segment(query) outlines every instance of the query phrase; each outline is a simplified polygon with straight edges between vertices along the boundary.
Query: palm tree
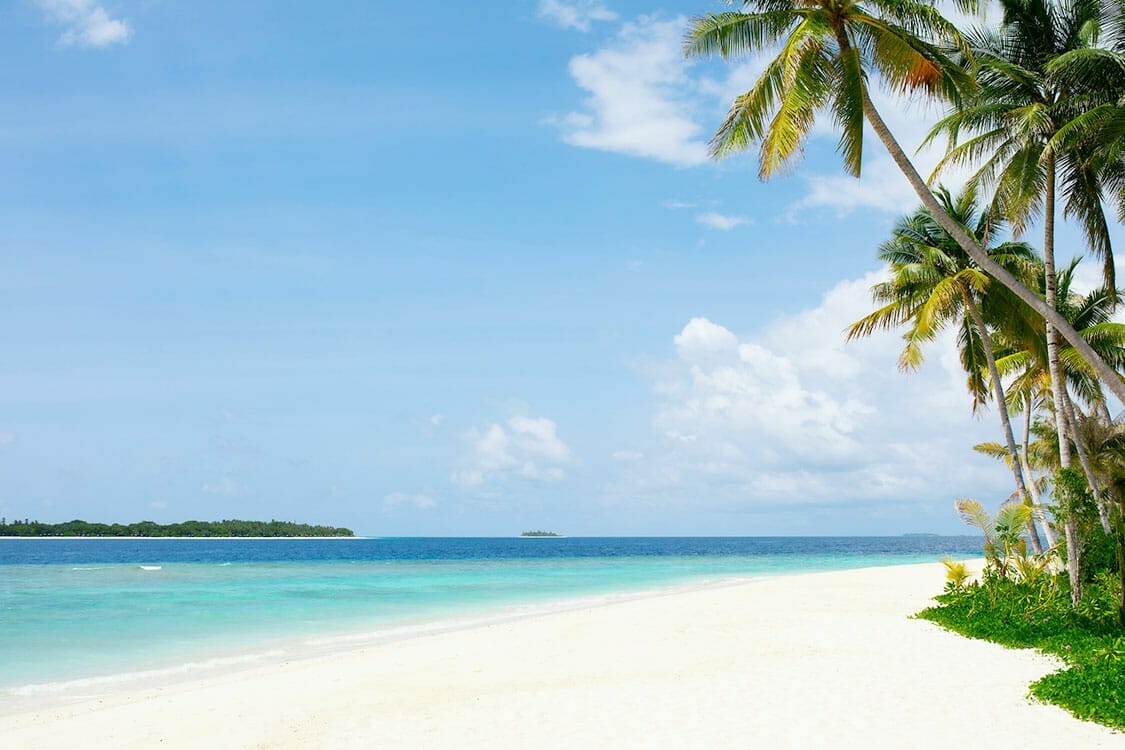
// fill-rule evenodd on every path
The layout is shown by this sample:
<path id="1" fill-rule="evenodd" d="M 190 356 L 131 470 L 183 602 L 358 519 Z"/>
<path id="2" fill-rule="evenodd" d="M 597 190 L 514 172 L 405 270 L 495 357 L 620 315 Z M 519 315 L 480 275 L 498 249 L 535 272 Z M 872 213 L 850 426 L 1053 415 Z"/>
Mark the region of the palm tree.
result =
<path id="1" fill-rule="evenodd" d="M 1010 388 L 1028 401 L 1044 403 L 1048 394 L 1053 425 L 1050 442 L 1056 454 L 1052 464 L 1055 469 L 1069 469 L 1064 462 L 1073 446 L 1098 507 L 1103 529 L 1111 534 L 1107 499 L 1103 496 L 1101 483 L 1092 468 L 1088 449 L 1080 434 L 1080 426 L 1087 417 L 1076 409 L 1070 395 L 1071 389 L 1087 404 L 1105 411 L 1105 396 L 1098 380 L 1085 360 L 1069 347 L 1062 347 L 1058 352 L 1060 386 L 1056 388 L 1050 367 L 1043 322 L 1032 318 L 1010 317 L 997 337 L 1001 352 L 996 365 L 1003 376 L 1015 376 Z M 1125 368 L 1125 326 L 1111 321 L 1115 294 L 1110 294 L 1104 287 L 1083 295 L 1072 292 L 1072 285 L 1080 259 L 1075 259 L 1057 275 L 1058 309 L 1105 361 L 1110 362 L 1115 369 Z M 1067 542 L 1067 567 L 1071 574 L 1071 596 L 1074 604 L 1081 598 L 1081 583 L 1075 572 L 1079 569 L 1079 541 L 1074 520 L 1065 515 L 1062 519 Z M 1040 272 L 1039 287 L 1044 290 L 1048 279 L 1045 267 Z M 1040 426 L 1037 431 L 1045 437 L 1044 429 Z"/>
<path id="2" fill-rule="evenodd" d="M 1061 55 L 1091 48 L 1091 30 L 1100 18 L 1097 1 L 1000 0 L 1004 20 L 997 30 L 974 30 L 965 37 L 976 65 L 977 90 L 932 129 L 928 140 L 947 133 L 951 148 L 934 173 L 935 178 L 946 166 L 981 164 L 968 182 L 971 189 L 994 188 L 993 206 L 1011 220 L 1017 233 L 1041 213 L 1044 225 L 1045 304 L 1058 310 L 1055 252 L 1056 193 L 1060 184 L 1066 188 L 1065 214 L 1079 217 L 1090 247 L 1103 258 L 1106 283 L 1111 293 L 1115 290 L 1113 259 L 1108 226 L 1102 206 L 1100 176 L 1081 141 L 1068 149 L 1048 150 L 1048 143 L 1066 123 L 1081 113 L 1082 104 L 1090 102 L 1086 86 L 1069 85 L 1047 69 Z M 1059 359 L 1060 337 L 1050 323 L 1044 331 L 1058 434 L 1069 434 L 1068 421 L 1072 421 Z M 1070 441 L 1059 440 L 1061 468 L 1071 466 Z M 962 133 L 970 137 L 959 143 Z"/>
<path id="3" fill-rule="evenodd" d="M 956 102 L 975 87 L 970 75 L 932 40 L 946 38 L 968 52 L 957 29 L 925 0 L 870 0 L 866 6 L 851 0 L 743 0 L 743 9 L 695 17 L 684 41 L 687 56 L 719 56 L 730 60 L 780 43 L 780 50 L 750 90 L 736 97 L 727 116 L 711 141 L 711 154 L 718 159 L 760 143 L 760 175 L 764 180 L 788 166 L 801 151 L 819 112 L 829 111 L 841 133 L 838 146 L 849 174 L 860 176 L 865 119 L 933 217 L 984 272 L 996 279 L 1054 326 L 1089 362 L 1118 398 L 1125 402 L 1125 385 L 1054 309 L 1005 268 L 993 260 L 944 209 L 890 131 L 869 97 L 868 77 L 874 73 L 900 92 L 915 92 Z"/>
<path id="4" fill-rule="evenodd" d="M 994 518 L 984 510 L 980 503 L 967 497 L 955 501 L 954 506 L 961 518 L 968 524 L 980 529 L 984 536 L 984 550 L 987 563 L 995 568 L 1001 576 L 1009 575 L 1009 566 L 1025 556 L 1022 537 L 1026 530 L 1033 530 L 1031 511 L 1027 506 L 1018 504 L 1003 504 Z"/>
<path id="5" fill-rule="evenodd" d="M 974 398 L 974 410 L 987 399 L 982 371 L 987 371 L 1003 429 L 1019 500 L 1030 507 L 1031 503 L 1010 420 L 1004 390 L 996 362 L 990 329 L 985 319 L 996 305 L 996 298 L 990 298 L 991 281 L 924 207 L 914 213 L 899 220 L 890 239 L 879 248 L 879 259 L 889 264 L 891 279 L 873 287 L 873 299 L 882 306 L 848 328 L 848 340 L 908 324 L 906 344 L 899 361 L 901 369 L 916 369 L 923 360 L 921 345 L 932 340 L 948 324 L 958 327 L 962 363 L 969 376 L 969 386 Z M 991 213 L 978 211 L 971 191 L 965 191 L 956 199 L 941 187 L 936 191 L 944 210 L 984 247 L 1003 229 L 1000 221 Z M 1027 244 L 1010 242 L 986 249 L 991 259 L 1017 276 L 1033 277 L 1038 263 L 1033 250 Z M 1036 554 L 1044 550 L 1033 524 L 1029 535 Z"/>
<path id="6" fill-rule="evenodd" d="M 1064 449 L 1060 447 L 1060 468 L 1068 468 L 1062 461 L 1072 445 L 1077 454 L 1084 473 L 1099 504 L 1103 528 L 1110 534 L 1108 509 L 1101 495 L 1101 486 L 1091 467 L 1086 444 L 1080 437 L 1080 426 L 1088 417 L 1075 405 L 1071 392 L 1092 409 L 1108 418 L 1104 391 L 1088 364 L 1073 348 L 1064 346 L 1058 352 L 1060 388 L 1053 387 L 1042 320 L 1024 317 L 1006 320 L 999 338 L 1003 352 L 997 363 L 1002 375 L 1018 374 L 1012 385 L 1017 392 L 1028 394 L 1049 392 L 1056 412 L 1062 411 L 1062 418 L 1055 414 L 1056 434 L 1061 423 L 1069 445 Z M 1125 369 L 1125 325 L 1113 322 L 1114 300 L 1120 295 L 1102 287 L 1081 296 L 1071 290 L 1080 259 L 1075 259 L 1057 274 L 1058 309 L 1089 344 L 1117 370 Z M 1040 288 L 1046 288 L 1045 270 L 1040 275 Z"/>
<path id="7" fill-rule="evenodd" d="M 1046 153 L 1076 151 L 1086 154 L 1088 169 L 1099 177 L 1106 196 L 1116 202 L 1118 221 L 1125 222 L 1125 4 L 1119 0 L 1108 0 L 1100 4 L 1100 16 L 1095 27 L 1100 44 L 1066 51 L 1047 63 L 1047 73 L 1068 90 L 1079 105 L 1076 109 L 1079 113 L 1061 127 L 1048 143 Z"/>

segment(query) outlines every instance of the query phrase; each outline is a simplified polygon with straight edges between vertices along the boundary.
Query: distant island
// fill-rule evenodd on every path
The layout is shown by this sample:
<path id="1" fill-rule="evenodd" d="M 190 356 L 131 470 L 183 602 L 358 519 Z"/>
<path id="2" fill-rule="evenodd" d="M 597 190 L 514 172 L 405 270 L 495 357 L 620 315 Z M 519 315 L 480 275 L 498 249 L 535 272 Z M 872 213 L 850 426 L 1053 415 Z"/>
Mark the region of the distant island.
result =
<path id="1" fill-rule="evenodd" d="M 535 530 L 537 531 L 525 531 L 520 534 L 521 537 L 543 537 L 558 538 L 563 536 L 557 533 L 548 531 Z"/>
<path id="2" fill-rule="evenodd" d="M 215 522 L 203 521 L 186 521 L 181 523 L 163 524 L 147 521 L 124 525 L 86 522 L 81 520 L 52 524 L 17 519 L 10 523 L 6 519 L 0 519 L 0 536 L 34 537 L 212 537 L 355 537 L 351 529 L 272 520 L 268 521 L 224 520 Z"/>

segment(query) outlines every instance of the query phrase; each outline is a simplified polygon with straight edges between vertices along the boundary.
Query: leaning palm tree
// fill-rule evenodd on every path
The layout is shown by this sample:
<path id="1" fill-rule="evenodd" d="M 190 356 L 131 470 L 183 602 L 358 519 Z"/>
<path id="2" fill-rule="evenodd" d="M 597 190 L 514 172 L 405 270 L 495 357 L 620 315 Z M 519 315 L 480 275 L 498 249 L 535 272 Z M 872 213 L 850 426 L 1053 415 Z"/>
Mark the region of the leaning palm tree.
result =
<path id="1" fill-rule="evenodd" d="M 997 298 L 988 296 L 994 285 L 927 209 L 922 208 L 898 221 L 889 240 L 880 247 L 879 259 L 889 264 L 890 279 L 873 287 L 873 298 L 881 307 L 850 326 L 847 332 L 848 340 L 906 325 L 905 344 L 899 362 L 901 369 L 915 369 L 922 363 L 922 344 L 933 340 L 944 327 L 955 326 L 959 333 L 961 360 L 968 375 L 974 410 L 986 401 L 984 371 L 988 372 L 994 401 L 1001 420 L 1018 497 L 1023 504 L 1032 505 L 1010 421 L 1003 384 L 997 368 L 990 328 L 985 318 L 993 313 Z M 989 247 L 990 240 L 1001 232 L 1002 224 L 993 213 L 979 211 L 969 190 L 954 199 L 946 189 L 938 188 L 937 195 L 945 212 L 984 246 L 991 259 L 1018 277 L 1033 278 L 1038 264 L 1034 251 L 1026 244 L 1009 242 Z M 1034 552 L 1042 554 L 1043 548 L 1033 524 L 1029 527 Z"/>
<path id="2" fill-rule="evenodd" d="M 871 0 L 863 6 L 854 0 L 743 0 L 743 9 L 695 17 L 684 41 L 687 56 L 720 56 L 726 59 L 748 55 L 772 46 L 780 48 L 751 89 L 736 98 L 710 145 L 712 155 L 718 159 L 760 143 L 760 176 L 765 180 L 790 165 L 801 152 L 819 114 L 829 112 L 841 133 L 838 146 L 849 174 L 861 175 L 864 125 L 867 121 L 932 216 L 983 271 L 1003 284 L 1040 315 L 1044 316 L 1091 364 L 1115 395 L 1125 402 L 1125 385 L 1056 311 L 1004 267 L 993 260 L 945 210 L 891 132 L 869 96 L 869 78 L 877 76 L 893 89 L 957 102 L 975 87 L 971 77 L 941 46 L 937 40 L 951 41 L 967 54 L 960 32 L 926 0 Z"/>
<path id="3" fill-rule="evenodd" d="M 976 66 L 977 89 L 932 129 L 929 139 L 948 134 L 951 148 L 934 173 L 935 178 L 946 166 L 979 166 L 968 181 L 973 190 L 991 189 L 993 206 L 1011 220 L 1016 231 L 1023 231 L 1031 220 L 1042 215 L 1044 228 L 1043 249 L 1046 279 L 1045 304 L 1058 310 L 1055 253 L 1056 194 L 1060 185 L 1066 188 L 1065 213 L 1079 218 L 1090 247 L 1103 258 L 1106 283 L 1111 293 L 1115 290 L 1113 259 L 1108 226 L 1102 205 L 1100 176 L 1084 142 L 1076 142 L 1068 149 L 1048 149 L 1048 143 L 1066 123 L 1076 118 L 1090 102 L 1089 87 L 1070 86 L 1048 71 L 1050 63 L 1062 55 L 1090 49 L 1094 34 L 1090 31 L 1100 19 L 1099 3 L 1090 1 L 1000 0 L 1004 20 L 998 29 L 976 29 L 965 36 Z M 1065 383 L 1059 363 L 1060 340 L 1054 326 L 1048 323 L 1045 337 L 1059 433 L 1067 434 L 1068 413 L 1064 403 Z M 1060 440 L 1060 463 L 1064 469 L 1072 465 L 1068 440 Z"/>

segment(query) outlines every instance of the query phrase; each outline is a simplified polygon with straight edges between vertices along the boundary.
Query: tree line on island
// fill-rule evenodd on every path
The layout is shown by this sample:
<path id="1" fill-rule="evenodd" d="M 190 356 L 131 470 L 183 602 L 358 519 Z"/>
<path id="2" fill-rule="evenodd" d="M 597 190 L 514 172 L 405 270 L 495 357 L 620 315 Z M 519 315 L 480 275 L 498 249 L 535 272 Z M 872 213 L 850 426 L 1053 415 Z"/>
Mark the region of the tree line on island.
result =
<path id="1" fill-rule="evenodd" d="M 115 524 L 93 523 L 80 520 L 52 524 L 26 519 L 8 523 L 6 519 L 0 519 L 0 536 L 33 537 L 217 537 L 354 537 L 354 532 L 348 528 L 305 524 L 283 521 L 250 521 L 233 519 L 213 522 L 205 521 L 190 521 L 168 524 L 159 524 L 149 521 L 127 524 Z"/>
<path id="2" fill-rule="evenodd" d="M 1121 294 L 1116 284 L 1110 228 L 1125 221 L 1125 0 L 997 0 L 990 23 L 979 0 L 954 0 L 969 20 L 958 26 L 925 0 L 745 0 L 740 9 L 698 16 L 685 36 L 686 55 L 732 58 L 768 53 L 764 70 L 751 88 L 736 98 L 709 145 L 717 159 L 757 146 L 762 180 L 795 165 L 819 117 L 832 120 L 846 171 L 860 177 L 868 125 L 917 194 L 921 205 L 899 220 L 877 256 L 887 265 L 887 279 L 873 288 L 874 311 L 847 329 L 849 340 L 881 330 L 903 330 L 902 370 L 919 368 L 927 345 L 945 329 L 954 329 L 974 411 L 992 405 L 1000 417 L 1001 439 L 974 448 L 1007 464 L 1015 489 L 993 516 L 976 499 L 957 499 L 956 512 L 984 533 L 986 568 L 981 580 L 972 582 L 965 567 L 950 560 L 947 590 L 923 616 L 965 634 L 1056 653 L 1070 666 L 1034 684 L 1033 693 L 1085 717 L 1125 729 L 1125 424 L 1111 415 L 1108 398 L 1125 404 L 1125 327 L 1115 321 Z M 903 97 L 936 101 L 947 109 L 925 143 L 946 142 L 946 155 L 926 180 L 890 130 L 869 94 L 873 83 Z M 1084 248 L 1101 261 L 1101 284 L 1091 291 L 1080 290 L 1075 280 L 1079 260 L 1058 264 L 1055 227 L 1059 212 L 1082 228 Z M 946 190 L 939 180 L 954 167 L 970 174 L 963 191 Z M 1033 226 L 1042 229 L 1038 248 L 1025 237 Z"/>

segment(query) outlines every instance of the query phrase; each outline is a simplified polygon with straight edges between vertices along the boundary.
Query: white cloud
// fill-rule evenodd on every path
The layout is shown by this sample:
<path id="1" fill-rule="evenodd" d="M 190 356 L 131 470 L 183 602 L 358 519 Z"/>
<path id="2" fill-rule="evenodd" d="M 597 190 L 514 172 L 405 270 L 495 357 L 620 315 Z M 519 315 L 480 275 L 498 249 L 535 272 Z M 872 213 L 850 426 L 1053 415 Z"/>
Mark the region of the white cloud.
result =
<path id="1" fill-rule="evenodd" d="M 749 217 L 729 215 L 725 215 L 717 212 L 707 212 L 696 215 L 696 222 L 703 226 L 713 229 L 724 231 L 730 231 L 739 226 L 751 223 L 752 221 Z"/>
<path id="2" fill-rule="evenodd" d="M 505 425 L 494 423 L 484 430 L 474 429 L 467 434 L 468 452 L 463 468 L 453 473 L 450 480 L 462 486 L 473 487 L 492 482 L 502 482 L 513 476 L 538 481 L 558 481 L 565 477 L 564 466 L 572 461 L 572 451 L 557 435 L 557 426 L 551 419 L 518 415 L 508 419 Z"/>
<path id="3" fill-rule="evenodd" d="M 8 433 L 0 433 L 0 447 L 4 447 L 12 444 L 15 440 L 15 435 Z"/>
<path id="4" fill-rule="evenodd" d="M 616 13 L 610 10 L 598 0 L 541 0 L 538 9 L 538 16 L 564 29 L 573 29 L 583 32 L 588 32 L 595 21 L 612 21 L 618 17 Z"/>
<path id="5" fill-rule="evenodd" d="M 673 210 L 677 210 L 693 208 L 696 207 L 694 203 L 682 201 L 677 199 L 670 199 L 661 204 L 666 208 Z"/>
<path id="6" fill-rule="evenodd" d="M 880 503 L 915 502 L 932 499 L 934 491 L 954 494 L 984 488 L 1006 496 L 1009 476 L 971 451 L 973 443 L 995 439 L 998 428 L 993 414 L 977 420 L 972 416 L 952 332 L 945 333 L 927 350 L 928 360 L 919 373 L 903 374 L 895 367 L 902 340 L 892 331 L 846 345 L 843 329 L 871 309 L 870 288 L 882 275 L 874 273 L 841 283 L 826 293 L 816 307 L 776 319 L 754 335 L 742 336 L 707 318 L 693 318 L 673 340 L 677 356 L 654 376 L 654 442 L 641 459 L 617 463 L 625 492 L 679 494 L 692 502 L 721 503 L 744 507 L 789 503 L 829 504 L 852 501 Z"/>
<path id="7" fill-rule="evenodd" d="M 437 502 L 431 497 L 425 494 L 411 494 L 400 492 L 394 492 L 384 496 L 382 504 L 384 512 L 388 512 L 404 506 L 411 506 L 414 508 L 424 510 L 431 509 L 437 506 Z"/>
<path id="8" fill-rule="evenodd" d="M 431 425 L 435 427 L 439 427 L 443 424 L 444 420 L 444 415 L 439 413 L 430 416 L 429 421 Z"/>
<path id="9" fill-rule="evenodd" d="M 35 0 L 51 22 L 64 27 L 58 42 L 64 46 L 105 47 L 115 44 L 127 42 L 133 31 L 126 20 L 111 18 L 105 9 L 91 0 Z"/>
<path id="10" fill-rule="evenodd" d="M 644 458 L 644 454 L 638 451 L 632 450 L 617 450 L 612 455 L 612 460 L 616 462 L 629 462 L 638 461 Z"/>
<path id="11" fill-rule="evenodd" d="M 169 504 L 165 501 L 159 500 L 154 500 L 149 503 L 149 507 L 153 509 L 162 510 L 167 508 Z"/>
<path id="12" fill-rule="evenodd" d="M 224 476 L 219 480 L 215 482 L 204 483 L 201 490 L 206 493 L 227 496 L 233 496 L 239 494 L 240 490 L 239 485 L 228 477 Z"/>
<path id="13" fill-rule="evenodd" d="M 577 146 L 649 158 L 680 166 L 699 165 L 708 159 L 702 128 L 693 116 L 692 82 L 687 75 L 680 42 L 686 22 L 682 16 L 666 21 L 643 17 L 636 21 L 625 23 L 609 45 L 593 53 L 576 56 L 570 61 L 569 70 L 577 85 L 589 93 L 582 111 L 572 112 L 557 122 L 567 143 Z"/>

